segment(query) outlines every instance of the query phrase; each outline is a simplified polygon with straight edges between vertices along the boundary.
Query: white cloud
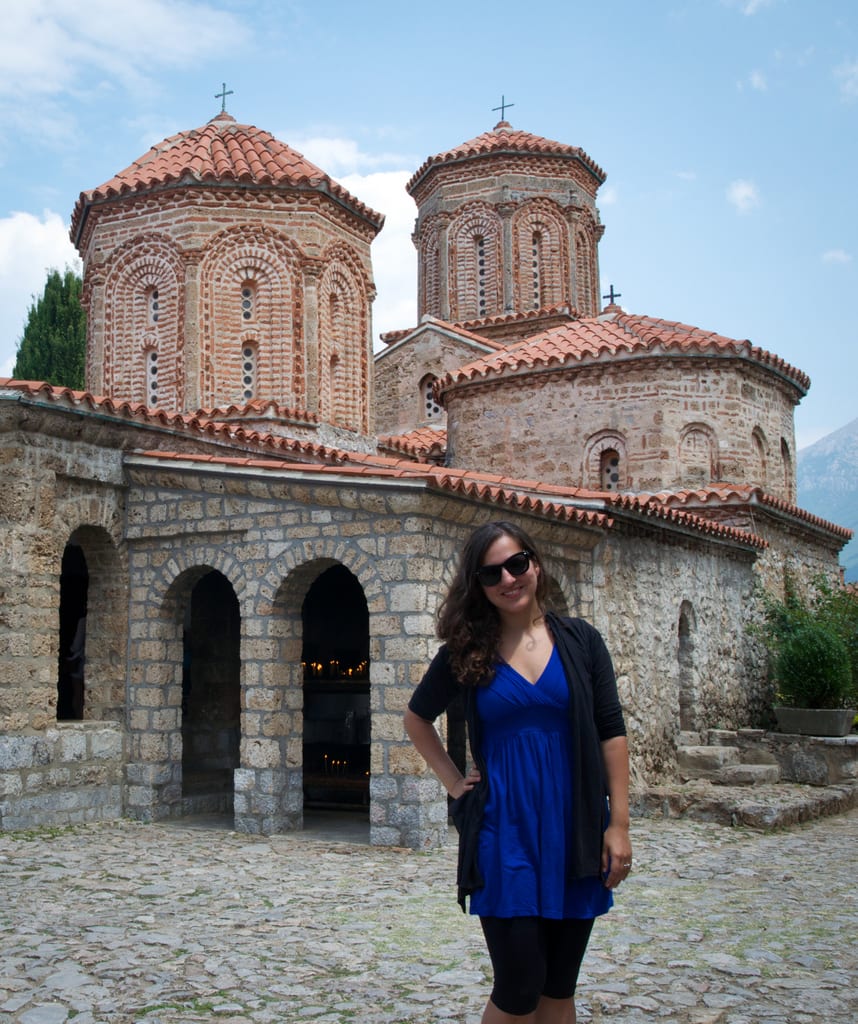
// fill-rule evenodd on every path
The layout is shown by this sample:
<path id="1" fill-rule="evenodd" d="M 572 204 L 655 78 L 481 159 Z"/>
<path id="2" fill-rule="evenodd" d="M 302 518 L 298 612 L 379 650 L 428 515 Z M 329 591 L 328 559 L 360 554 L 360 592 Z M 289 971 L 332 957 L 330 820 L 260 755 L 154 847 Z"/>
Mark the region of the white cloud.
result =
<path id="1" fill-rule="evenodd" d="M 851 102 L 858 100 L 858 60 L 846 62 L 837 67 L 834 72 L 835 78 L 840 82 L 840 90 L 841 96 L 844 101 Z"/>
<path id="2" fill-rule="evenodd" d="M 825 251 L 822 255 L 822 262 L 832 264 L 845 264 L 852 262 L 852 255 L 848 252 L 841 248 L 837 248 Z"/>
<path id="3" fill-rule="evenodd" d="M 377 296 L 373 309 L 373 332 L 375 340 L 379 334 L 394 330 L 416 326 L 417 262 L 415 249 L 411 239 L 417 211 L 415 203 L 405 190 L 405 185 L 413 173 L 410 169 L 393 171 L 348 175 L 337 180 L 351 193 L 373 209 L 385 215 L 385 225 L 372 245 L 372 257 Z"/>
<path id="4" fill-rule="evenodd" d="M 17 348 L 33 298 L 42 294 L 48 271 L 52 269 L 63 270 L 68 266 L 81 270 L 76 252 L 69 239 L 67 222 L 60 215 L 46 210 L 40 218 L 28 213 L 16 212 L 0 220 L 0 376 L 10 376 L 16 357 Z"/>
<path id="5" fill-rule="evenodd" d="M 0 64 L 4 69 L 0 90 L 8 95 L 53 94 L 69 90 L 79 83 L 85 69 L 108 75 L 127 85 L 138 84 L 162 67 L 180 67 L 192 60 L 222 52 L 233 52 L 250 37 L 241 20 L 209 4 L 179 0 L 137 0 L 132 4 L 117 4 L 109 0 L 88 0 L 82 18 L 79 0 L 30 0 L 26 3 L 3 6 L 3 32 L 0 38 Z"/>
<path id="6" fill-rule="evenodd" d="M 758 91 L 766 91 L 768 87 L 766 77 L 764 73 L 758 70 L 752 70 L 749 75 L 749 81 L 752 88 Z"/>
<path id="7" fill-rule="evenodd" d="M 730 183 L 726 195 L 728 201 L 738 212 L 743 214 L 748 213 L 759 204 L 759 193 L 756 185 L 750 181 L 739 179 Z"/>
<path id="8" fill-rule="evenodd" d="M 616 205 L 619 201 L 619 192 L 615 187 L 608 185 L 603 185 L 600 189 L 598 196 L 598 206 L 603 207 Z"/>
<path id="9" fill-rule="evenodd" d="M 58 144 L 74 137 L 74 110 L 87 96 L 119 88 L 132 91 L 159 90 L 158 71 L 167 68 L 184 68 L 211 56 L 236 54 L 251 37 L 241 19 L 212 5 L 188 0 L 138 0 L 131 4 L 117 4 L 109 0 L 88 0 L 82 11 L 79 0 L 28 0 L 24 3 L 3 5 L 3 26 L 0 35 L 0 118 L 11 139 L 16 131 Z"/>

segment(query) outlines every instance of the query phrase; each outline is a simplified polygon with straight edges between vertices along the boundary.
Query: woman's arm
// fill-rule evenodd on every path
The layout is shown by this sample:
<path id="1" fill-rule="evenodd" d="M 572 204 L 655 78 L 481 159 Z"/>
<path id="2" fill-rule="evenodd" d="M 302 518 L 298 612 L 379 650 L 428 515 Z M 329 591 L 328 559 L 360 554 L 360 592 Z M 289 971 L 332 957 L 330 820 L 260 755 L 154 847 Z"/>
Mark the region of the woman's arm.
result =
<path id="1" fill-rule="evenodd" d="M 474 767 L 465 778 L 454 763 L 447 752 L 433 723 L 422 718 L 409 708 L 404 713 L 404 723 L 406 732 L 412 742 L 451 797 L 457 798 L 473 788 L 480 778 L 479 773 Z"/>
<path id="2" fill-rule="evenodd" d="M 625 736 L 616 736 L 602 742 L 601 747 L 604 770 L 610 802 L 610 823 L 604 834 L 602 853 L 602 872 L 607 888 L 614 888 L 628 876 L 632 859 L 632 851 L 629 831 L 630 823 L 629 800 L 629 769 L 628 744 Z"/>

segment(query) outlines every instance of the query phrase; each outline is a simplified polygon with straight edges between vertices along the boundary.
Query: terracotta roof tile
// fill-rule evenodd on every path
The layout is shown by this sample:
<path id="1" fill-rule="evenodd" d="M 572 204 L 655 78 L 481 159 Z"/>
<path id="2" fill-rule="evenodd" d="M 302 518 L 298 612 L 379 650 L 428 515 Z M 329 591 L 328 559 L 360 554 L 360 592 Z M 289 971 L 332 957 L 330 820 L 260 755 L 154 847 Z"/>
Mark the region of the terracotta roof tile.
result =
<path id="1" fill-rule="evenodd" d="M 745 505 L 754 504 L 769 508 L 798 519 L 816 528 L 830 533 L 846 541 L 852 538 L 854 531 L 849 528 L 835 524 L 783 499 L 765 492 L 763 488 L 749 485 L 714 484 L 704 488 L 674 492 L 663 492 L 652 496 L 652 500 L 668 506 L 683 506 L 687 508 L 720 508 L 731 505 Z"/>
<path id="2" fill-rule="evenodd" d="M 308 187 L 328 192 L 380 230 L 385 218 L 361 202 L 314 164 L 266 131 L 253 126 L 238 124 L 229 114 L 221 113 L 203 126 L 168 137 L 101 186 L 81 194 L 73 211 L 70 234 L 73 241 L 78 241 L 87 210 L 95 203 L 134 193 L 143 193 L 173 185 L 218 185 L 234 183 L 269 188 Z"/>
<path id="3" fill-rule="evenodd" d="M 420 181 L 433 169 L 444 164 L 502 153 L 533 154 L 555 156 L 579 161 L 590 173 L 599 185 L 605 181 L 606 173 L 580 148 L 551 140 L 520 130 L 515 130 L 507 121 L 501 121 L 490 131 L 482 134 L 447 151 L 428 158 L 418 169 L 406 185 L 407 192 L 412 193 Z"/>
<path id="4" fill-rule="evenodd" d="M 40 382 L 0 378 L 0 396 L 4 391 L 42 403 L 84 414 L 91 412 L 132 423 L 157 425 L 176 432 L 257 449 L 260 454 L 186 453 L 155 451 L 143 453 L 147 458 L 225 466 L 234 465 L 282 471 L 332 473 L 368 478 L 413 480 L 443 491 L 596 529 L 610 529 L 615 521 L 611 508 L 634 517 L 653 518 L 748 547 L 763 548 L 767 543 L 746 531 L 717 522 L 687 508 L 674 507 L 702 495 L 725 502 L 736 497 L 748 496 L 742 488 L 718 488 L 675 495 L 622 495 L 561 486 L 538 481 L 518 480 L 495 474 L 445 467 L 382 455 L 346 451 L 244 429 L 240 425 L 219 423 L 199 416 L 171 415 L 136 403 L 122 402 Z M 790 514 L 805 516 L 845 537 L 853 532 L 831 525 L 789 505 Z M 758 500 L 777 508 L 779 500 L 759 493 Z M 287 461 L 289 455 L 306 461 Z"/>
<path id="5" fill-rule="evenodd" d="M 380 339 L 388 345 L 392 345 L 411 335 L 426 329 L 435 328 L 440 331 L 458 336 L 467 341 L 474 342 L 485 348 L 490 348 L 500 352 L 509 347 L 502 343 L 475 333 L 464 325 L 449 322 L 427 314 L 422 317 L 420 323 L 414 327 L 384 333 L 380 335 Z"/>
<path id="6" fill-rule="evenodd" d="M 416 429 L 402 435 L 379 436 L 378 440 L 380 448 L 403 453 L 420 460 L 428 460 L 435 461 L 444 457 L 447 445 L 447 430 L 430 427 Z"/>
<path id="7" fill-rule="evenodd" d="M 496 355 L 480 358 L 447 375 L 439 381 L 438 389 L 442 392 L 461 383 L 530 369 L 565 366 L 619 357 L 636 357 L 663 353 L 697 355 L 732 355 L 758 363 L 786 378 L 804 395 L 810 386 L 809 377 L 780 358 L 746 340 L 737 340 L 685 324 L 620 312 L 571 322 L 538 334 Z"/>

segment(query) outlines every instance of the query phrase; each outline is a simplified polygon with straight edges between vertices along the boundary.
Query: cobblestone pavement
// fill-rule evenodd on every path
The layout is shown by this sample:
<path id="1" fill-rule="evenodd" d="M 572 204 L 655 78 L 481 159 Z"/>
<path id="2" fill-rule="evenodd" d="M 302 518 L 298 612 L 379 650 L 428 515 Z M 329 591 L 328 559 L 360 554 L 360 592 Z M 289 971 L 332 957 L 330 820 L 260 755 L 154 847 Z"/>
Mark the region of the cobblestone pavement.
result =
<path id="1" fill-rule="evenodd" d="M 453 894 L 454 849 L 422 853 L 364 845 L 355 835 L 315 827 L 296 834 L 259 839 L 197 822 L 146 824 L 123 822 L 0 835 L 0 1020 L 25 1024 L 172 1024 L 201 1021 L 254 1022 L 477 1024 L 488 989 L 488 965 L 477 920 L 458 911 Z M 858 1018 L 858 906 L 855 889 L 858 810 L 775 834 L 702 822 L 650 819 L 634 820 L 635 871 L 618 896 L 617 907 L 597 923 L 578 992 L 580 1021 L 803 1024 L 855 1024 Z"/>

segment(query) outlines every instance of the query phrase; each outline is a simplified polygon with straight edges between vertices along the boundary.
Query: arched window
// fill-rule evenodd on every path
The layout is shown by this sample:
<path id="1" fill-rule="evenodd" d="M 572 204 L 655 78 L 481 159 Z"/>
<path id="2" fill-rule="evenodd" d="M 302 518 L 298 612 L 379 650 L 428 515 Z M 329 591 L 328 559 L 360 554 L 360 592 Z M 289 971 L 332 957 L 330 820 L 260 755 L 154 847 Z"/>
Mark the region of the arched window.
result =
<path id="1" fill-rule="evenodd" d="M 160 315 L 160 304 L 159 291 L 157 287 L 149 287 L 146 293 L 146 301 L 148 320 L 149 324 L 153 325 L 158 323 Z"/>
<path id="2" fill-rule="evenodd" d="M 543 241 L 541 232 L 533 232 L 532 239 L 532 292 L 533 308 L 538 310 L 542 305 L 542 299 L 543 289 L 542 285 L 543 249 Z"/>
<path id="3" fill-rule="evenodd" d="M 434 421 L 443 417 L 443 410 L 437 402 L 434 396 L 433 388 L 437 378 L 430 374 L 425 377 L 421 383 L 421 419 L 428 421 Z"/>
<path id="4" fill-rule="evenodd" d="M 600 480 L 602 489 L 608 491 L 619 491 L 621 482 L 621 475 L 620 456 L 618 451 L 612 448 L 608 448 L 601 452 L 600 459 Z"/>
<path id="5" fill-rule="evenodd" d="M 256 288 L 255 284 L 252 280 L 246 279 L 241 287 L 241 314 L 242 322 L 247 323 L 254 321 L 256 318 Z"/>
<path id="6" fill-rule="evenodd" d="M 477 273 L 478 317 L 485 317 L 487 313 L 486 288 L 486 251 L 485 238 L 480 236 L 475 239 Z"/>
<path id="7" fill-rule="evenodd" d="M 150 408 L 154 408 L 158 406 L 158 351 L 151 349 L 145 353 L 146 373 L 146 403 Z"/>
<path id="8" fill-rule="evenodd" d="M 256 346 L 250 343 L 245 343 L 242 347 L 242 394 L 245 401 L 250 401 L 256 396 L 257 353 Z"/>

